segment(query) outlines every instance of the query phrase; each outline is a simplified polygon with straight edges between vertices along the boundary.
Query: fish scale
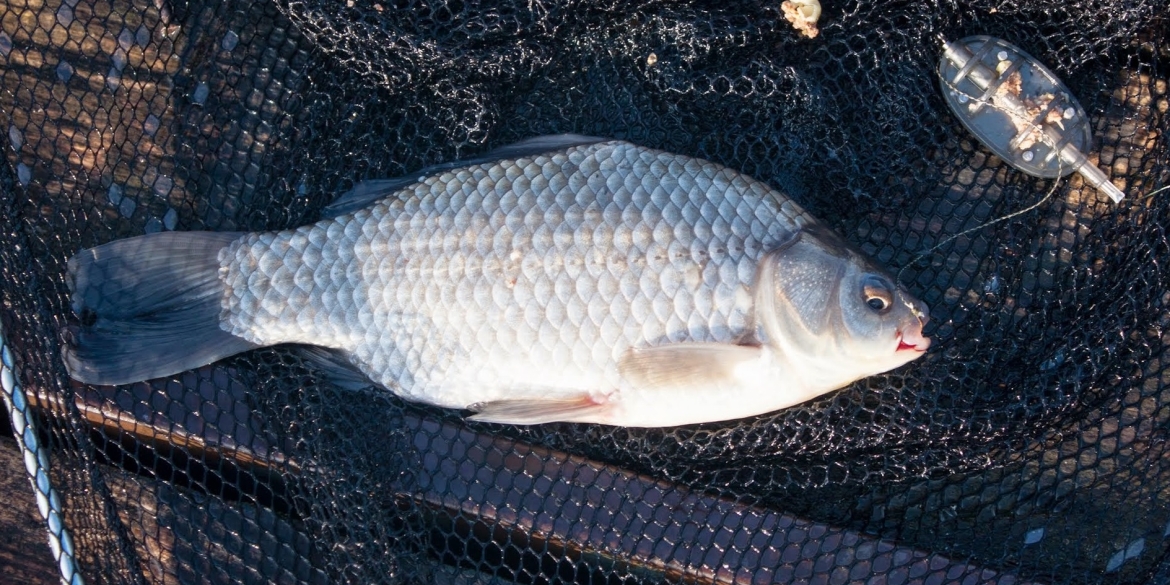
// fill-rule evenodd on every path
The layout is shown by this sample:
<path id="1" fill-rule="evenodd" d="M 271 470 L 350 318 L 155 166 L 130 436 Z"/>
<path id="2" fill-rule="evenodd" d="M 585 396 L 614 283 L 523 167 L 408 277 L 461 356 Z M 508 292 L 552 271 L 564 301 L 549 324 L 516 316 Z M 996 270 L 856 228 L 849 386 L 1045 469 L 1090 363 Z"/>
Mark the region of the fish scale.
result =
<path id="1" fill-rule="evenodd" d="M 743 417 L 795 404 L 858 378 L 906 363 L 926 351 L 925 310 L 868 259 L 819 225 L 791 200 L 760 182 L 713 163 L 621 142 L 554 136 L 503 150 L 511 154 L 419 172 L 417 179 L 364 182 L 326 209 L 328 218 L 288 231 L 244 234 L 176 233 L 144 236 L 81 252 L 70 261 L 76 309 L 99 315 L 65 357 L 72 374 L 83 382 L 116 383 L 173 373 L 251 348 L 286 343 L 323 346 L 374 382 L 408 399 L 449 408 L 471 408 L 481 420 L 521 423 L 573 420 L 637 426 L 659 426 Z M 161 283 L 177 290 L 168 300 L 141 290 Z M 138 324 L 148 325 L 146 335 L 135 336 Z M 543 150 L 521 154 L 537 143 Z"/>
<path id="2" fill-rule="evenodd" d="M 617 387 L 616 360 L 624 348 L 668 340 L 732 342 L 746 334 L 754 266 L 764 248 L 809 219 L 800 212 L 784 216 L 767 186 L 753 181 L 729 180 L 713 166 L 623 143 L 607 143 L 575 148 L 564 155 L 536 157 L 434 176 L 369 209 L 291 232 L 248 236 L 229 251 L 226 282 L 235 302 L 260 305 L 261 311 L 230 311 L 231 332 L 259 345 L 288 342 L 311 343 L 354 352 L 364 373 L 390 387 L 408 371 L 414 382 L 403 388 L 408 397 L 452 408 L 516 395 L 528 383 L 512 348 L 528 347 L 520 362 L 560 371 L 570 390 Z M 346 297 L 289 274 L 322 274 L 339 266 L 362 266 L 359 282 L 365 287 Z M 696 213 L 711 227 L 705 242 L 683 221 Z M 708 188 L 732 189 L 721 206 L 710 202 Z M 256 269 L 272 283 L 266 289 L 246 280 Z M 671 181 L 668 190 L 660 177 L 689 171 L 688 180 Z M 611 169 L 603 190 L 591 189 L 600 183 L 594 169 Z M 320 237 L 340 222 L 345 237 Z M 305 293 L 304 303 L 292 303 L 291 287 Z M 776 219 L 767 226 L 753 207 Z M 547 397 L 548 386 L 530 389 Z M 326 315 L 323 328 L 315 315 Z"/>

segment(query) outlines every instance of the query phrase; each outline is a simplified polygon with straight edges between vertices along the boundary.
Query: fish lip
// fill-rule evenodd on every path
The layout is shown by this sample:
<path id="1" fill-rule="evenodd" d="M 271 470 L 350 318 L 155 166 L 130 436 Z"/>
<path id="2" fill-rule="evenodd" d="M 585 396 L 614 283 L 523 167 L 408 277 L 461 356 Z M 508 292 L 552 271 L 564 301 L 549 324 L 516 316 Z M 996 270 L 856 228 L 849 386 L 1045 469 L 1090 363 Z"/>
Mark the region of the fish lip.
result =
<path id="1" fill-rule="evenodd" d="M 898 347 L 897 347 L 896 352 L 909 351 L 915 351 L 923 354 L 930 346 L 930 338 L 922 337 L 923 341 L 921 345 L 906 343 L 904 339 L 901 330 L 897 334 Z"/>

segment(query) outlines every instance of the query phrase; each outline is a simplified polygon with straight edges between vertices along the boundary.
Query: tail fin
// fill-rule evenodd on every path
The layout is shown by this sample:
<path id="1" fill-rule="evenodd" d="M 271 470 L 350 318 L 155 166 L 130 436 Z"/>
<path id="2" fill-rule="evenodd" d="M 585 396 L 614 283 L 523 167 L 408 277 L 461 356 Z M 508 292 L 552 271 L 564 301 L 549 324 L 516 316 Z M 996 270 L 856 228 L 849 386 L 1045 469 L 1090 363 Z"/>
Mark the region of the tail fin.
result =
<path id="1" fill-rule="evenodd" d="M 256 346 L 220 328 L 221 304 L 225 288 L 219 277 L 219 251 L 243 234 L 206 232 L 165 232 L 117 241 L 82 251 L 68 261 L 73 309 L 84 323 L 73 344 L 64 351 L 64 362 L 71 376 L 82 382 L 96 384 L 125 384 L 168 375 L 199 367 Z"/>

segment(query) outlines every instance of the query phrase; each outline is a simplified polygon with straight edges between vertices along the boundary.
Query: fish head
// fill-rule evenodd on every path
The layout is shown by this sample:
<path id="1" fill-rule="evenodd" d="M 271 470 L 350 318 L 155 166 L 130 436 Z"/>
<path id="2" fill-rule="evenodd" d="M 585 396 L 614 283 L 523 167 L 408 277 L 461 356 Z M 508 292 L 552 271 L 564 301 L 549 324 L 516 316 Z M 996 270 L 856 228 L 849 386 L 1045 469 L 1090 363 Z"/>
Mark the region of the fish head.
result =
<path id="1" fill-rule="evenodd" d="M 760 268 L 760 280 L 756 285 L 758 336 L 793 363 L 830 371 L 823 375 L 835 380 L 839 386 L 860 378 L 895 368 L 922 356 L 932 341 L 922 332 L 929 319 L 927 307 L 898 284 L 893 277 L 864 254 L 826 228 L 813 223 L 805 226 L 793 238 L 767 254 Z"/>

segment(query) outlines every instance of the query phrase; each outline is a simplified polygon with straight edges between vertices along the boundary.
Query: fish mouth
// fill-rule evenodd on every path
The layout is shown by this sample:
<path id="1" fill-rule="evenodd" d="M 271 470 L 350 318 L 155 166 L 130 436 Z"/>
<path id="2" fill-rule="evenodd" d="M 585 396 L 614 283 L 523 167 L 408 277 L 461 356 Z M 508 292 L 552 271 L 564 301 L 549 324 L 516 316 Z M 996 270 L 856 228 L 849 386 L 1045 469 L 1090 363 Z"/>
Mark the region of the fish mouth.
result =
<path id="1" fill-rule="evenodd" d="M 900 328 L 895 332 L 898 345 L 895 353 L 906 351 L 913 351 L 923 353 L 931 346 L 931 339 L 923 334 L 923 330 L 930 320 L 928 312 L 924 307 L 920 309 L 914 304 L 907 301 L 902 301 L 916 319 L 907 321 L 905 329 Z"/>
<path id="2" fill-rule="evenodd" d="M 930 338 L 918 334 L 916 339 L 909 339 L 915 343 L 909 343 L 900 330 L 897 334 L 898 347 L 895 352 L 910 351 L 915 351 L 921 353 L 925 352 L 929 347 L 931 343 Z"/>

